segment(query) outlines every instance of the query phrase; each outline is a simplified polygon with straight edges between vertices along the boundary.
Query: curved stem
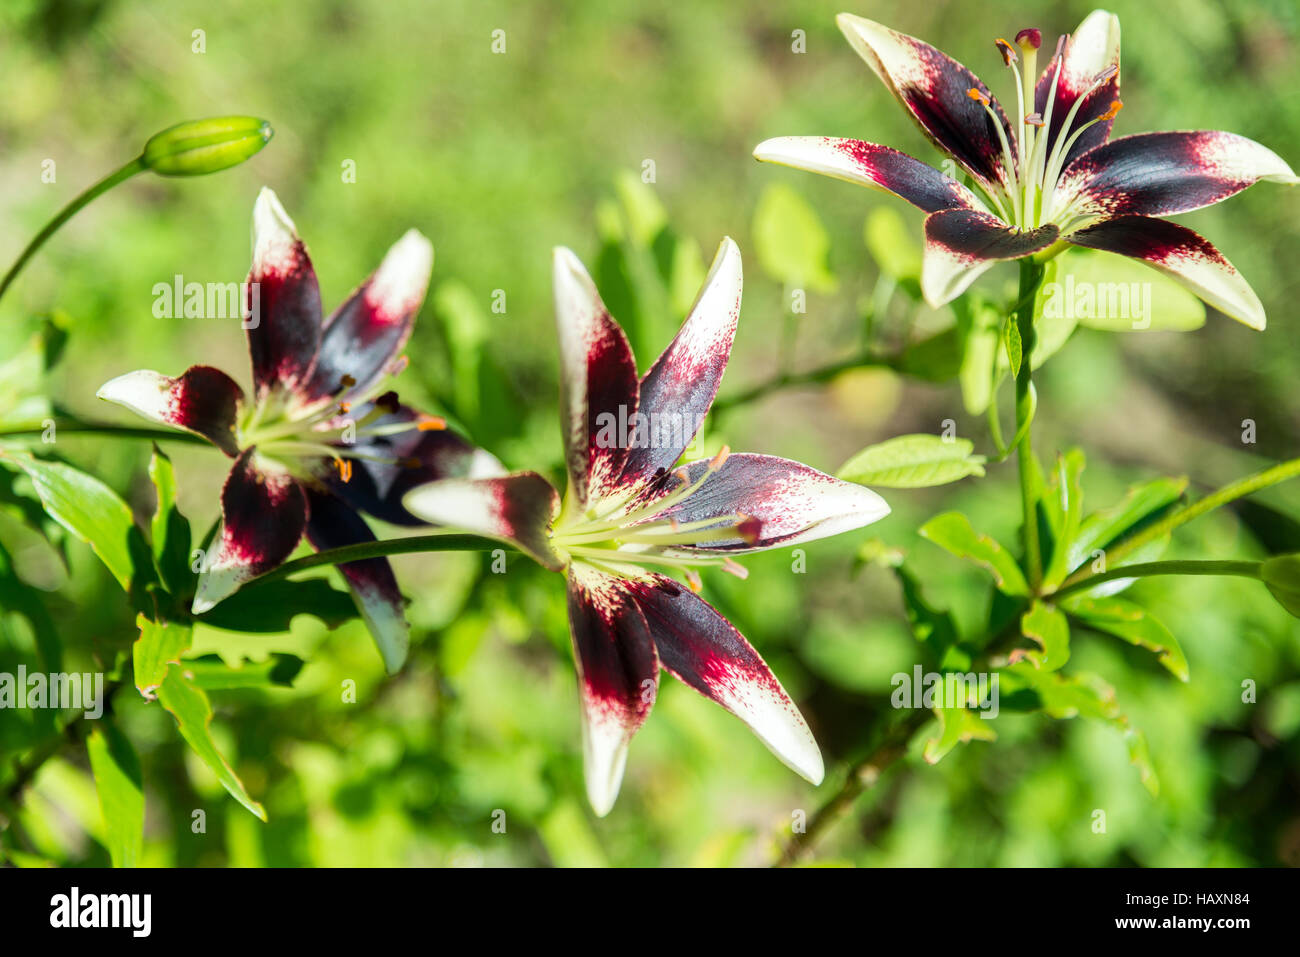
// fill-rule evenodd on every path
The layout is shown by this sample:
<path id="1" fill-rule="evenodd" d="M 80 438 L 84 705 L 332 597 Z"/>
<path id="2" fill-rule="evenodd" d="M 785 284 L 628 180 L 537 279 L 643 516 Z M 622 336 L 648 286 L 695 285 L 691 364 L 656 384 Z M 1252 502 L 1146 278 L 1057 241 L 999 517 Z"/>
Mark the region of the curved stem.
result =
<path id="1" fill-rule="evenodd" d="M 1017 437 L 1016 445 L 1023 517 L 1023 531 L 1027 570 L 1031 586 L 1037 589 L 1042 579 L 1042 559 L 1038 534 L 1037 507 L 1034 485 L 1035 478 L 1031 438 L 1035 402 L 1032 381 L 1031 359 L 1035 343 L 1034 313 L 1037 289 L 1044 275 L 1044 267 L 1026 258 L 1020 260 L 1020 281 L 1016 317 L 1021 344 L 1020 367 L 1015 378 Z"/>
<path id="2" fill-rule="evenodd" d="M 246 586 L 281 579 L 310 568 L 329 565 L 334 565 L 389 555 L 425 552 L 480 551 L 511 547 L 504 543 L 480 536 L 452 534 L 434 534 L 364 542 L 323 551 L 285 563 L 248 582 Z"/>
<path id="3" fill-rule="evenodd" d="M 47 223 L 22 252 L 0 282 L 0 298 L 2 298 L 14 280 L 26 264 L 40 248 L 61 226 L 81 209 L 103 193 L 145 169 L 142 157 L 138 157 L 91 186 L 76 197 Z"/>
<path id="4" fill-rule="evenodd" d="M 1055 599 L 1076 592 L 1086 590 L 1111 580 L 1163 575 L 1210 575 L 1258 578 L 1262 562 L 1245 560 L 1165 560 L 1118 567 L 1083 578 L 1071 584 L 1064 585 L 1049 596 Z"/>
<path id="5" fill-rule="evenodd" d="M 192 444 L 210 445 L 209 440 L 196 434 L 175 430 L 159 428 L 120 426 L 108 423 L 83 422 L 79 420 L 61 421 L 55 419 L 54 424 L 55 434 L 62 433 L 97 435 L 104 435 L 123 438 L 140 438 L 158 441 L 175 441 Z M 46 429 L 42 427 L 26 427 L 20 428 L 0 429 L 0 438 L 42 435 Z"/>
<path id="6" fill-rule="evenodd" d="M 1129 554 L 1152 541 L 1162 538 L 1181 525 L 1237 499 L 1300 475 L 1300 457 L 1279 464 L 1229 484 L 1157 522 L 1107 551 L 1105 556 L 1108 565 L 1114 566 Z M 1088 577 L 1086 570 L 1082 568 L 1066 579 L 1058 593 Z"/>

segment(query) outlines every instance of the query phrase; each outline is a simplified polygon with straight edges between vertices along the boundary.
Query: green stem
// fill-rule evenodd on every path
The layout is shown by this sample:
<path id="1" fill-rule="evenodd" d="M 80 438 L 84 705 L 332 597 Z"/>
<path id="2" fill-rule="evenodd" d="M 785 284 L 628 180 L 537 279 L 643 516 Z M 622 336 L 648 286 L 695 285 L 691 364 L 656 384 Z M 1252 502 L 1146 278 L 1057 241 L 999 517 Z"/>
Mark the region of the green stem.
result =
<path id="1" fill-rule="evenodd" d="M 1170 515 L 1108 550 L 1105 557 L 1108 565 L 1117 566 L 1123 558 L 1150 542 L 1163 538 L 1181 525 L 1237 499 L 1300 475 L 1300 457 L 1276 465 L 1230 484 Z M 1081 568 L 1067 579 L 1058 593 L 1088 577 L 1086 570 Z"/>
<path id="2" fill-rule="evenodd" d="M 76 197 L 55 216 L 32 240 L 0 281 L 0 297 L 1 299 L 24 266 L 49 238 L 76 213 L 100 195 L 145 169 L 142 157 L 138 157 L 93 185 Z"/>
<path id="3" fill-rule="evenodd" d="M 481 551 L 510 547 L 495 540 L 473 535 L 434 534 L 360 543 L 327 550 L 285 563 L 249 582 L 246 588 L 257 582 L 274 581 L 314 567 L 340 564 L 383 556 L 424 552 Z"/>
<path id="4" fill-rule="evenodd" d="M 1110 580 L 1165 575 L 1208 575 L 1258 578 L 1262 562 L 1257 561 L 1241 560 L 1165 560 L 1118 567 L 1086 577 L 1057 589 L 1050 597 L 1057 599 L 1078 591 L 1085 591 Z"/>
<path id="5" fill-rule="evenodd" d="M 1044 274 L 1044 267 L 1028 258 L 1020 259 L 1020 280 L 1016 316 L 1016 320 L 1021 342 L 1021 359 L 1015 382 L 1017 434 L 1016 451 L 1018 463 L 1023 517 L 1023 533 L 1027 567 L 1032 588 L 1037 589 L 1042 579 L 1042 559 L 1039 541 L 1031 438 L 1034 401 L 1032 382 L 1031 359 L 1036 339 L 1034 323 L 1035 294 Z"/>
<path id="6" fill-rule="evenodd" d="M 61 433 L 96 435 L 106 435 L 123 438 L 138 438 L 210 445 L 209 440 L 196 434 L 175 430 L 157 428 L 122 426 L 106 423 L 83 422 L 79 420 L 65 421 L 55 420 L 54 425 L 56 436 Z M 44 427 L 25 427 L 21 428 L 0 429 L 0 438 L 43 435 Z"/>

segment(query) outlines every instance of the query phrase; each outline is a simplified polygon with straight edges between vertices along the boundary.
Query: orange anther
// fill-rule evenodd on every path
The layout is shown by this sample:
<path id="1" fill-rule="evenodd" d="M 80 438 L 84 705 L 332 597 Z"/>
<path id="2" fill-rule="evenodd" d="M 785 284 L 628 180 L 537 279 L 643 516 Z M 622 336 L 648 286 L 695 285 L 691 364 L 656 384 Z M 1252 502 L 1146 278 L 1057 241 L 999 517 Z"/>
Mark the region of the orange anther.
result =
<path id="1" fill-rule="evenodd" d="M 341 458 L 334 458 L 334 464 L 339 474 L 341 481 L 345 484 L 349 482 L 352 476 L 352 461 Z"/>
<path id="2" fill-rule="evenodd" d="M 445 430 L 447 426 L 446 420 L 442 417 L 427 415 L 422 415 L 417 421 L 417 429 L 420 431 L 438 431 Z"/>
<path id="3" fill-rule="evenodd" d="M 977 88 L 971 87 L 967 92 L 968 97 L 979 102 L 983 105 L 988 106 L 991 102 L 989 97 L 982 92 Z"/>

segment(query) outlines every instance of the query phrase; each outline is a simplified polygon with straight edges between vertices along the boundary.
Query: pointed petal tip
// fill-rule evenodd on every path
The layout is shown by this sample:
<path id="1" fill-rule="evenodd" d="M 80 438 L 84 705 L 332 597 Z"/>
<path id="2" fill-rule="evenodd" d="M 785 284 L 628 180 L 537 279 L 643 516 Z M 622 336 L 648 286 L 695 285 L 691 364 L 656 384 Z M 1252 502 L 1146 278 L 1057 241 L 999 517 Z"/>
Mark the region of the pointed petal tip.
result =
<path id="1" fill-rule="evenodd" d="M 259 193 L 254 206 L 254 226 L 257 234 L 285 232 L 296 238 L 297 233 L 296 226 L 287 213 L 274 191 L 269 186 L 263 186 Z"/>

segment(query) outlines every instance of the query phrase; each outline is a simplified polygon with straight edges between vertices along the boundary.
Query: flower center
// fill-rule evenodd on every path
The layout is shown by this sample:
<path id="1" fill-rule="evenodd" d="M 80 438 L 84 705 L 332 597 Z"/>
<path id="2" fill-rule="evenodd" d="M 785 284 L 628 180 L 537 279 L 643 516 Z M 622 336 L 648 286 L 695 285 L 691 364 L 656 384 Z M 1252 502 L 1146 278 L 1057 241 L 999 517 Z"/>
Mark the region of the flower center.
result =
<path id="1" fill-rule="evenodd" d="M 638 573 L 641 565 L 675 568 L 683 573 L 691 587 L 698 591 L 700 584 L 697 567 L 717 566 L 744 579 L 748 572 L 726 555 L 696 554 L 686 550 L 690 547 L 740 540 L 753 543 L 758 537 L 760 522 L 751 516 L 737 512 L 684 522 L 665 513 L 694 494 L 719 470 L 730 452 L 725 447 L 693 481 L 686 468 L 679 468 L 662 479 L 668 491 L 643 499 L 644 487 L 637 486 L 625 494 L 592 501 L 585 510 L 562 508 L 561 518 L 551 532 L 552 545 L 564 555 L 624 578 Z"/>
<path id="2" fill-rule="evenodd" d="M 329 400 L 306 404 L 278 389 L 270 389 L 247 411 L 237 426 L 237 440 L 240 450 L 256 446 L 259 455 L 280 464 L 288 472 L 304 475 L 316 474 L 313 468 L 322 458 L 331 461 L 344 483 L 351 479 L 353 459 L 401 465 L 419 464 L 376 452 L 371 439 L 414 431 L 442 430 L 447 424 L 440 417 L 420 415 L 408 420 L 390 418 L 400 410 L 396 394 L 390 391 L 377 395 L 386 380 L 382 379 L 365 392 L 342 399 L 357 383 L 349 376 L 345 376 L 339 388 Z M 373 407 L 359 418 L 352 415 L 353 408 L 371 402 Z"/>
<path id="3" fill-rule="evenodd" d="M 1117 98 L 1103 114 L 1074 127 L 1080 109 L 1084 102 L 1119 71 L 1115 65 L 1106 68 L 1076 97 L 1053 140 L 1051 134 L 1064 57 L 1065 36 L 1059 39 L 1054 60 L 1055 66 L 1042 112 L 1025 112 L 1034 108 L 1037 53 L 1041 38 L 1038 30 L 1026 29 L 1017 34 L 1015 46 L 1000 37 L 995 42 L 1005 64 L 1015 75 L 1018 113 L 1016 148 L 1013 152 L 999 117 L 992 110 L 990 97 L 977 88 L 968 89 L 968 97 L 981 103 L 991 120 L 999 140 L 1008 182 L 990 186 L 978 183 L 1001 219 L 1020 230 L 1032 230 L 1052 223 L 1064 231 L 1081 217 L 1077 201 L 1062 200 L 1056 189 L 1069 153 L 1082 134 L 1096 124 L 1113 119 L 1123 105 Z M 1022 71 L 1016 47 L 1023 53 L 1024 66 Z"/>

